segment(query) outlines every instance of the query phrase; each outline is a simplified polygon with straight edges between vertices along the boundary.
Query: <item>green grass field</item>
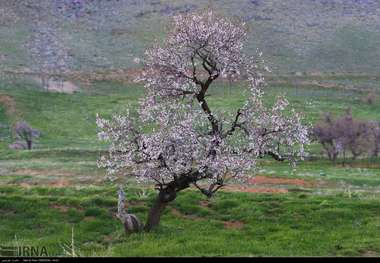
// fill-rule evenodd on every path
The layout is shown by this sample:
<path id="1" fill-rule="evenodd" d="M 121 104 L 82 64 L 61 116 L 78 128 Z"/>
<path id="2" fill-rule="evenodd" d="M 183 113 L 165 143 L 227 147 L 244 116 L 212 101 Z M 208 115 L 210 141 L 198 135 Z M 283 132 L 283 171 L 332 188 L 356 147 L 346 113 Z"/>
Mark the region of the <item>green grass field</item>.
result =
<path id="1" fill-rule="evenodd" d="M 380 159 L 360 159 L 353 162 L 331 164 L 321 153 L 321 149 L 317 144 L 309 145 L 310 159 L 293 168 L 286 163 L 277 163 L 268 159 L 261 160 L 257 175 L 261 177 L 280 181 L 274 184 L 271 180 L 250 186 L 247 191 L 237 190 L 240 186 L 232 182 L 232 188 L 220 192 L 209 201 L 192 188 L 184 191 L 166 210 L 159 228 L 151 233 L 141 233 L 125 236 L 122 226 L 115 216 L 117 206 L 116 185 L 104 179 L 105 171 L 96 167 L 96 160 L 107 147 L 96 139 L 95 113 L 108 117 L 129 107 L 135 109 L 139 98 L 144 94 L 141 85 L 100 81 L 71 95 L 43 91 L 31 81 L 25 78 L 16 80 L 4 79 L 0 82 L 0 98 L 6 96 L 13 104 L 0 103 L 0 123 L 10 125 L 22 118 L 44 133 L 32 151 L 18 151 L 7 149 L 12 140 L 9 132 L 1 131 L 0 145 L 0 245 L 37 246 L 46 246 L 49 255 L 72 256 L 70 251 L 73 230 L 76 255 L 83 256 L 267 256 L 367 256 L 380 255 Z M 368 93 L 362 90 L 335 88 L 324 88 L 314 85 L 305 85 L 295 88 L 285 82 L 266 89 L 265 101 L 270 104 L 278 94 L 285 94 L 297 110 L 303 112 L 307 123 L 314 123 L 323 112 L 329 111 L 335 114 L 343 113 L 350 106 L 355 117 L 380 120 L 380 102 L 370 105 L 364 103 L 361 98 Z M 235 111 L 244 101 L 244 89 L 238 83 L 232 87 L 221 83 L 211 89 L 210 107 L 220 110 Z M 115 183 L 127 183 L 127 199 L 129 203 L 129 211 L 144 219 L 155 194 L 150 185 L 137 185 L 132 179 L 120 180 Z M 324 81 L 356 84 L 360 80 L 341 77 L 337 80 L 330 79 Z"/>

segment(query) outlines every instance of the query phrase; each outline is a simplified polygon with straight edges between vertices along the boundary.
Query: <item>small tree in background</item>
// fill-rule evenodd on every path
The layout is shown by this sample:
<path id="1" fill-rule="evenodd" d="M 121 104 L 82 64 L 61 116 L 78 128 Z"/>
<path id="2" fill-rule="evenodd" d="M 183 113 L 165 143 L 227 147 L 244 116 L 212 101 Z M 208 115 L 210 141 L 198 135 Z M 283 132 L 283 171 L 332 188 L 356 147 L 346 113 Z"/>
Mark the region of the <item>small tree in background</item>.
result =
<path id="1" fill-rule="evenodd" d="M 353 118 L 351 110 L 347 108 L 345 115 L 344 115 L 336 120 L 336 128 L 340 136 L 343 146 L 344 159 L 346 155 L 346 151 L 350 152 L 353 159 L 355 159 L 363 154 L 367 152 L 370 147 L 369 142 L 370 144 L 370 131 L 369 126 L 367 121 L 359 120 Z"/>
<path id="2" fill-rule="evenodd" d="M 345 160 L 347 152 L 350 152 L 353 159 L 354 159 L 367 152 L 370 147 L 370 138 L 371 136 L 369 123 L 366 121 L 353 119 L 351 110 L 347 109 L 344 115 L 335 119 L 328 113 L 324 115 L 323 119 L 316 123 L 313 128 L 313 134 L 316 140 L 320 142 L 330 160 L 335 161 L 340 154 L 341 154 Z"/>
<path id="3" fill-rule="evenodd" d="M 11 145 L 10 144 L 10 148 L 17 149 L 26 149 L 31 150 L 35 139 L 39 138 L 41 134 L 39 131 L 31 127 L 27 122 L 23 121 L 20 121 L 15 124 L 14 129 L 16 135 L 17 141 Z"/>
<path id="4" fill-rule="evenodd" d="M 312 132 L 313 138 L 319 142 L 322 146 L 325 152 L 330 160 L 335 162 L 340 152 L 342 151 L 343 147 L 340 135 L 335 126 L 335 122 L 332 117 L 331 114 L 327 113 L 328 114 L 324 114 L 323 118 L 313 126 Z"/>
<path id="5" fill-rule="evenodd" d="M 362 99 L 363 102 L 369 105 L 373 105 L 377 102 L 378 98 L 377 94 L 374 92 L 373 91 L 369 92 L 366 96 L 365 95 Z"/>
<path id="6" fill-rule="evenodd" d="M 372 142 L 371 140 L 372 147 L 372 151 L 371 156 L 374 157 L 378 157 L 378 156 L 380 152 L 380 121 L 375 122 L 375 121 L 370 123 L 370 132 L 372 136 Z"/>
<path id="7" fill-rule="evenodd" d="M 289 159 L 293 162 L 304 155 L 303 146 L 308 143 L 307 128 L 302 125 L 300 115 L 291 110 L 290 115 L 284 111 L 289 103 L 285 98 L 279 97 L 272 108 L 265 107 L 262 101 L 264 80 L 259 70 L 258 59 L 244 56 L 242 52 L 246 32 L 244 24 L 232 22 L 209 11 L 199 14 L 175 15 L 173 24 L 166 41 L 161 46 L 157 45 L 146 51 L 143 71 L 138 80 L 145 83 L 146 95 L 141 101 L 138 117 L 128 114 L 124 116 L 114 116 L 110 121 L 97 117 L 97 124 L 100 129 L 99 138 L 110 141 L 109 155 L 99 159 L 99 167 L 107 168 L 109 175 L 113 176 L 118 172 L 134 175 L 138 182 L 155 182 L 158 195 L 149 213 L 145 229 L 149 231 L 159 224 L 161 214 L 168 203 L 176 199 L 177 193 L 191 186 L 195 187 L 207 197 L 211 197 L 231 179 L 239 180 L 244 182 L 255 167 L 257 158 L 267 155 L 279 160 Z M 230 74 L 238 74 L 247 85 L 246 102 L 233 113 L 214 111 L 207 100 L 209 89 L 216 79 L 227 79 Z M 279 144 L 283 152 L 279 152 Z"/>

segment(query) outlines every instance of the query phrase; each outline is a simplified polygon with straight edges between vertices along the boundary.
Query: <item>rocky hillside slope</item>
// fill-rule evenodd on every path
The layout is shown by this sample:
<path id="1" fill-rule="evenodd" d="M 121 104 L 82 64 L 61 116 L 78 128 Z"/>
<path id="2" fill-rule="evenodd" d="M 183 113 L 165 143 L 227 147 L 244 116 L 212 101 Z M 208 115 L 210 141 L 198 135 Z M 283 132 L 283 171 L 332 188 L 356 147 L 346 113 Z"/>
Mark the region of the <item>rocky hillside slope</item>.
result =
<path id="1" fill-rule="evenodd" d="M 135 67 L 133 58 L 141 56 L 144 49 L 150 45 L 155 38 L 161 39 L 165 34 L 165 26 L 170 18 L 176 13 L 200 10 L 210 6 L 225 15 L 237 17 L 247 22 L 250 26 L 249 38 L 246 47 L 247 52 L 252 53 L 258 48 L 262 51 L 267 62 L 274 72 L 285 73 L 300 71 L 307 72 L 346 72 L 377 73 L 380 69 L 380 1 L 375 0 L 193 0 L 13 0 L 0 0 L 0 64 L 2 68 L 32 68 L 37 66 L 26 45 L 41 26 L 48 26 L 50 30 L 54 30 L 57 39 L 67 48 L 69 56 L 72 58 L 70 66 L 77 70 L 92 70 Z"/>

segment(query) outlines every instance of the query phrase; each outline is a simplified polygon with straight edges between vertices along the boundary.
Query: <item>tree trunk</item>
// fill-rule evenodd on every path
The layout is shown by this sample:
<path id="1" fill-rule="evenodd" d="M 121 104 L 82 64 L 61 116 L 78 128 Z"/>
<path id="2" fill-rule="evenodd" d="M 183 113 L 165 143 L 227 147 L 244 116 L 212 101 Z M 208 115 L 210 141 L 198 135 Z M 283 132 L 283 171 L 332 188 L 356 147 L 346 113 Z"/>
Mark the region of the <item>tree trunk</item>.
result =
<path id="1" fill-rule="evenodd" d="M 191 182 L 195 182 L 197 177 L 199 176 L 196 172 L 192 175 L 186 174 L 167 184 L 165 188 L 160 187 L 160 190 L 157 197 L 152 206 L 149 212 L 146 224 L 143 229 L 148 232 L 155 228 L 159 225 L 162 213 L 169 202 L 173 201 L 176 197 L 178 192 L 189 187 Z"/>
<path id="2" fill-rule="evenodd" d="M 145 226 L 145 230 L 148 231 L 149 231 L 158 226 L 160 221 L 161 215 L 165 208 L 168 203 L 168 202 L 163 201 L 160 197 L 160 195 L 159 194 L 149 212 L 147 221 Z"/>
<path id="3" fill-rule="evenodd" d="M 28 150 L 31 150 L 32 148 L 32 141 L 31 140 L 27 140 L 27 146 Z"/>
<path id="4" fill-rule="evenodd" d="M 46 78 L 46 90 L 49 91 L 49 84 L 50 78 L 48 75 Z"/>
<path id="5" fill-rule="evenodd" d="M 183 177 L 179 182 L 172 182 L 167 188 L 163 189 L 161 189 L 154 203 L 149 212 L 147 222 L 145 226 L 145 231 L 149 231 L 158 226 L 160 221 L 161 215 L 168 203 L 172 201 L 176 198 L 176 192 L 184 189 L 188 187 L 189 185 L 187 181 L 188 179 L 187 177 Z"/>
<path id="6" fill-rule="evenodd" d="M 334 163 L 335 163 L 337 158 L 337 154 L 334 152 L 329 152 L 328 150 L 328 156 L 329 160 L 330 160 Z"/>
<path id="7" fill-rule="evenodd" d="M 46 83 L 46 78 L 44 74 L 41 74 L 41 82 L 42 86 L 46 91 L 48 89 Z"/>

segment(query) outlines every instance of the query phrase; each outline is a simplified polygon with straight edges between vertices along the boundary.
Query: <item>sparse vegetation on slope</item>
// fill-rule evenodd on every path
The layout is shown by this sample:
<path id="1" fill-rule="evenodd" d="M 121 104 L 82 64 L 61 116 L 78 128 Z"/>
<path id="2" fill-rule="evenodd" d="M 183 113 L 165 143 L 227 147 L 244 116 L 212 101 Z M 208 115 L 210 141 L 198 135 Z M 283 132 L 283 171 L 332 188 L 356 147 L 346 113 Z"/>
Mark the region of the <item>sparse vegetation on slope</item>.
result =
<path id="1" fill-rule="evenodd" d="M 60 25 L 55 28 L 75 60 L 74 69 L 91 70 L 105 69 L 111 66 L 115 68 L 130 68 L 135 66 L 132 61 L 134 57 L 140 57 L 145 49 L 150 46 L 155 37 L 161 39 L 165 33 L 164 26 L 172 15 L 203 9 L 210 4 L 219 12 L 231 16 L 235 16 L 248 23 L 252 29 L 247 52 L 253 54 L 257 48 L 263 51 L 266 60 L 275 72 L 358 72 L 379 73 L 380 47 L 379 11 L 380 3 L 375 0 L 356 1 L 352 0 L 315 0 L 311 1 L 295 0 L 228 0 L 210 1 L 196 0 L 174 1 L 154 0 L 138 1 L 120 0 L 100 1 L 96 0 L 84 1 L 79 5 L 67 0 L 16 0 L 12 1 L 0 1 L 0 13 L 6 14 L 0 22 L 0 61 L 4 61 L 0 67 L 33 67 L 29 52 L 22 47 L 32 34 L 36 19 L 36 8 L 43 9 L 45 22 L 51 25 Z"/>

